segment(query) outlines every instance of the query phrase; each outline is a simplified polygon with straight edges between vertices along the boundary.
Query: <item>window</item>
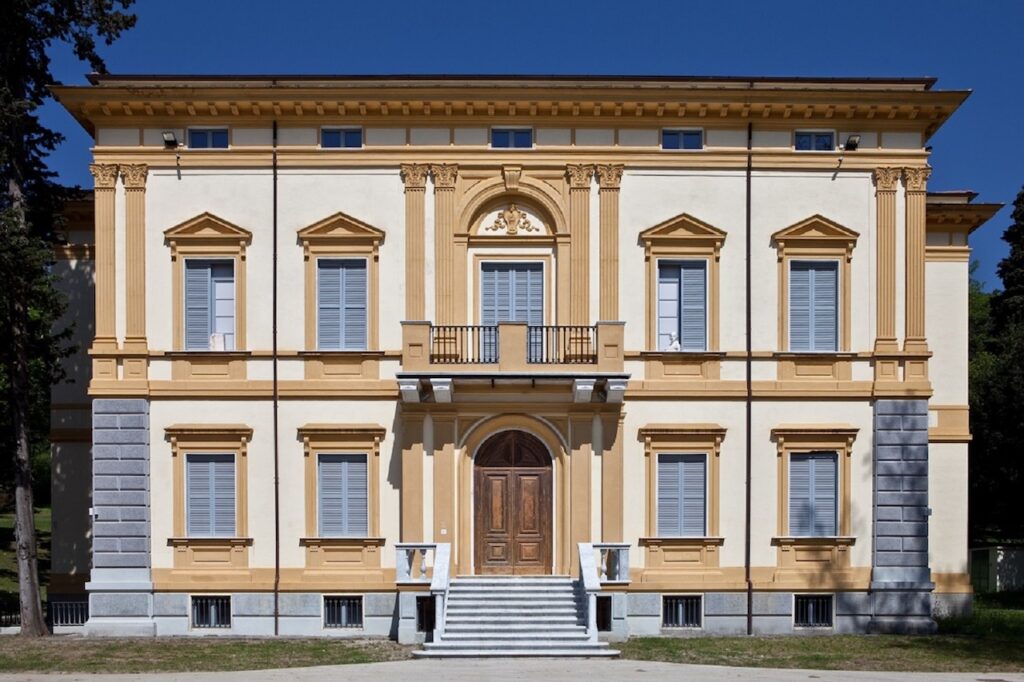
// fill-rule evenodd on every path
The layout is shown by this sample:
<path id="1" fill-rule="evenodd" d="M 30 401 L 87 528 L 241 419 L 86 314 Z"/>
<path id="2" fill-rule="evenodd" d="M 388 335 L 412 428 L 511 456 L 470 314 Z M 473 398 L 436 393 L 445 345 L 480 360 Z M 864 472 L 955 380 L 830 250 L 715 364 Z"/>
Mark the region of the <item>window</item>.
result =
<path id="1" fill-rule="evenodd" d="M 229 596 L 193 596 L 191 600 L 192 612 L 192 627 L 196 629 L 219 628 L 231 628 L 231 600 Z"/>
<path id="2" fill-rule="evenodd" d="M 362 130 L 358 128 L 335 129 L 331 128 L 326 128 L 321 130 L 321 148 L 361 148 L 363 145 Z"/>
<path id="3" fill-rule="evenodd" d="M 234 262 L 225 260 L 200 260 L 188 259 L 185 268 L 185 350 L 235 350 L 235 303 Z"/>
<path id="4" fill-rule="evenodd" d="M 533 131 L 530 129 L 512 129 L 496 128 L 491 130 L 491 144 L 492 148 L 533 148 Z"/>
<path id="5" fill-rule="evenodd" d="M 789 535 L 796 537 L 829 537 L 837 535 L 837 454 L 832 452 L 826 453 L 790 454 L 789 471 Z"/>
<path id="6" fill-rule="evenodd" d="M 662 454 L 658 456 L 657 505 L 657 533 L 659 537 L 705 536 L 706 497 L 706 455 L 682 454 Z"/>
<path id="7" fill-rule="evenodd" d="M 662 149 L 669 150 L 699 150 L 703 148 L 703 131 L 699 129 L 691 130 L 662 130 Z"/>
<path id="8" fill-rule="evenodd" d="M 190 129 L 188 132 L 188 144 L 189 148 L 196 149 L 213 148 L 224 149 L 228 148 L 229 137 L 227 128 L 218 128 L 216 129 Z"/>
<path id="9" fill-rule="evenodd" d="M 236 512 L 235 467 L 234 454 L 188 454 L 186 465 L 186 515 L 187 533 L 189 537 L 230 537 L 236 534 Z"/>
<path id="10" fill-rule="evenodd" d="M 317 336 L 318 348 L 322 350 L 365 350 L 367 346 L 367 267 L 365 259 L 322 259 L 317 260 Z"/>
<path id="11" fill-rule="evenodd" d="M 797 131 L 794 138 L 795 144 L 796 151 L 834 151 L 835 147 L 835 134 L 830 131 Z"/>
<path id="12" fill-rule="evenodd" d="M 794 595 L 794 626 L 800 628 L 821 627 L 828 628 L 833 627 L 833 595 Z"/>
<path id="13" fill-rule="evenodd" d="M 363 607 L 362 598 L 358 596 L 329 596 L 325 595 L 323 599 L 324 628 L 363 628 Z"/>
<path id="14" fill-rule="evenodd" d="M 321 454 L 318 458 L 318 513 L 320 537 L 366 537 L 368 530 L 368 487 L 366 454 Z"/>
<path id="15" fill-rule="evenodd" d="M 669 262 L 660 261 L 658 267 L 658 350 L 706 351 L 707 312 L 706 308 L 707 292 L 706 261 L 693 261 Z"/>
<path id="16" fill-rule="evenodd" d="M 540 328 L 544 323 L 544 279 L 543 264 L 539 262 L 486 262 L 481 264 L 481 324 L 485 327 L 493 327 L 502 322 L 526 322 L 529 327 Z M 540 358 L 543 353 L 543 330 L 529 331 L 528 346 L 529 358 Z M 497 335 L 484 334 L 482 357 L 488 359 L 497 359 Z"/>
<path id="17" fill-rule="evenodd" d="M 689 595 L 687 596 L 663 596 L 662 627 L 667 628 L 702 628 L 702 598 L 698 595 Z"/>
<path id="18" fill-rule="evenodd" d="M 838 263 L 834 261 L 794 261 L 790 261 L 789 296 L 789 341 L 790 351 L 803 352 L 835 352 L 838 348 Z"/>

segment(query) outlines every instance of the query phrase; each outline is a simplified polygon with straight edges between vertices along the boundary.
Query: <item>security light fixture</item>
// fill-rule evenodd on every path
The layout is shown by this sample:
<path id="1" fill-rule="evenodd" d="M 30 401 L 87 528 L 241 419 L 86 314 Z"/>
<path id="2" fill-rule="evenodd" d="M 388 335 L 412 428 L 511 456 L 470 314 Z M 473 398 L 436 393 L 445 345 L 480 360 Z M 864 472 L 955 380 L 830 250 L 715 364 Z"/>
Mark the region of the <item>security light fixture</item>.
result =
<path id="1" fill-rule="evenodd" d="M 166 149 L 170 150 L 177 149 L 179 145 L 176 135 L 173 131 L 162 131 L 162 139 Z"/>
<path id="2" fill-rule="evenodd" d="M 860 143 L 861 137 L 859 134 L 853 134 L 848 136 L 846 141 L 843 147 L 843 151 L 856 151 L 858 148 Z"/>

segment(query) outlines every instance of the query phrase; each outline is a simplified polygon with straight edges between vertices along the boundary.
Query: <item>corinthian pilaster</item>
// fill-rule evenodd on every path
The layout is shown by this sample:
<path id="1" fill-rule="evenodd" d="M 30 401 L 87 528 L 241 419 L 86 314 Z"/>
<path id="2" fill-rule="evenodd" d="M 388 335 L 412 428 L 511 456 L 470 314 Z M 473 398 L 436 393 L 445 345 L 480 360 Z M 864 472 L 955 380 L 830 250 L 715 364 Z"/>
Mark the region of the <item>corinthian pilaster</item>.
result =
<path id="1" fill-rule="evenodd" d="M 97 351 L 115 351 L 118 347 L 116 335 L 116 294 L 115 209 L 115 193 L 119 167 L 115 164 L 90 164 L 89 169 L 94 178 L 95 226 L 95 335 L 93 349 Z M 93 379 L 117 379 L 116 358 L 95 358 L 93 364 Z"/>
<path id="2" fill-rule="evenodd" d="M 120 165 L 120 175 L 125 188 L 126 200 L 125 270 L 126 284 L 126 322 L 125 349 L 137 356 L 124 359 L 124 379 L 146 379 L 148 366 L 146 328 L 146 265 L 145 242 L 145 196 L 148 166 L 144 164 Z"/>
<path id="3" fill-rule="evenodd" d="M 464 304 L 460 310 L 457 302 L 463 297 L 458 294 L 466 288 L 463 282 L 455 283 L 455 192 L 459 166 L 452 164 L 430 165 L 430 170 L 434 180 L 435 202 L 435 294 L 436 320 L 438 324 L 458 324 L 464 322 L 466 313 Z"/>
<path id="4" fill-rule="evenodd" d="M 905 221 L 906 227 L 906 286 L 905 343 L 904 350 L 916 353 L 928 353 L 925 326 L 925 263 L 926 229 L 926 183 L 932 169 L 926 166 L 903 168 L 906 197 Z M 927 380 L 927 359 L 907 360 L 905 368 L 905 381 Z"/>
<path id="5" fill-rule="evenodd" d="M 590 325 L 589 304 L 589 210 L 590 192 L 594 170 L 593 165 L 568 165 L 567 170 L 570 197 L 569 206 L 569 225 L 571 243 L 570 260 L 570 325 Z"/>
<path id="6" fill-rule="evenodd" d="M 619 320 L 618 300 L 619 294 L 619 262 L 618 243 L 619 221 L 619 191 L 623 169 L 622 165 L 601 165 L 596 166 L 599 185 L 600 244 L 599 249 L 600 283 L 599 320 Z"/>
<path id="7" fill-rule="evenodd" d="M 425 316 L 425 190 L 428 166 L 416 164 L 402 164 L 401 172 L 405 187 L 406 260 L 405 264 L 406 284 L 405 288 L 406 294 L 405 317 L 409 320 L 422 320 Z"/>

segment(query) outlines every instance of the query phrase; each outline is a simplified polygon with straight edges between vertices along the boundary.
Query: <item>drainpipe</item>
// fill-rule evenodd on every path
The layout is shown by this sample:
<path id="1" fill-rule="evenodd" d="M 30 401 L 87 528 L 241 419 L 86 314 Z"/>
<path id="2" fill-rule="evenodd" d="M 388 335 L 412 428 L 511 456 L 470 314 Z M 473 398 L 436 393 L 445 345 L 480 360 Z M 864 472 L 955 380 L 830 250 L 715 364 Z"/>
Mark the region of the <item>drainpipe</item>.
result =
<path id="1" fill-rule="evenodd" d="M 275 118 L 272 125 L 272 305 L 272 383 L 274 486 L 274 515 L 275 551 L 273 599 L 274 636 L 279 635 L 280 546 L 280 498 L 279 475 L 279 390 L 278 367 L 278 154 L 277 150 L 278 136 L 278 124 Z"/>
<path id="2" fill-rule="evenodd" d="M 745 283 L 746 379 L 745 402 L 746 442 L 745 533 L 744 566 L 747 595 L 747 635 L 753 635 L 753 585 L 751 577 L 751 526 L 752 510 L 751 506 L 752 478 L 752 341 L 752 272 L 751 257 L 752 253 L 751 216 L 752 141 L 752 123 L 748 123 L 747 134 L 747 155 L 745 213 L 746 241 Z"/>

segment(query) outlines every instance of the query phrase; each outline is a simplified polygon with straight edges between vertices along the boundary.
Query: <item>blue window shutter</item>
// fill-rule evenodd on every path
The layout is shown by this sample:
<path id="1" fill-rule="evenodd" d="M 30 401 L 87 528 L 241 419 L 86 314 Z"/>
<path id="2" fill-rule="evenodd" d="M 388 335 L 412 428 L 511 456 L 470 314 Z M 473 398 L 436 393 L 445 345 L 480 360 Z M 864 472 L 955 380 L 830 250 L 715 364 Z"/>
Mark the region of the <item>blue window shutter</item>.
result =
<path id="1" fill-rule="evenodd" d="M 318 486 L 319 534 L 324 537 L 338 536 L 355 537 L 365 537 L 368 532 L 368 494 L 367 461 L 366 455 L 331 454 L 320 456 L 318 466 Z"/>
<path id="2" fill-rule="evenodd" d="M 674 131 L 662 131 L 662 149 L 681 149 L 681 133 Z"/>
<path id="3" fill-rule="evenodd" d="M 679 311 L 682 294 L 682 273 L 679 264 L 659 263 L 657 327 L 658 337 L 658 350 L 669 350 L 671 334 L 679 335 L 680 327 Z"/>
<path id="4" fill-rule="evenodd" d="M 236 504 L 235 497 L 235 466 L 233 456 L 217 456 L 213 463 L 212 485 L 214 505 L 213 522 L 213 535 L 232 537 L 235 533 Z"/>
<path id="5" fill-rule="evenodd" d="M 491 132 L 491 143 L 493 148 L 508 148 L 510 145 L 510 131 L 496 129 Z"/>
<path id="6" fill-rule="evenodd" d="M 706 351 L 706 263 L 702 261 L 689 261 L 682 264 L 682 268 L 681 343 L 683 350 L 692 351 Z"/>
<path id="7" fill-rule="evenodd" d="M 661 537 L 703 536 L 706 531 L 706 456 L 698 454 L 663 454 L 658 457 L 657 532 Z"/>
<path id="8" fill-rule="evenodd" d="M 682 134 L 682 139 L 683 141 L 682 148 L 689 150 L 698 150 L 703 148 L 703 135 L 701 131 L 684 131 Z"/>
<path id="9" fill-rule="evenodd" d="M 685 536 L 704 536 L 706 524 L 706 457 L 702 455 L 683 455 L 681 461 L 682 485 L 682 523 L 681 534 Z"/>
<path id="10" fill-rule="evenodd" d="M 365 350 L 367 346 L 367 275 L 366 262 L 362 260 L 343 260 L 343 295 L 342 302 L 344 309 L 343 323 L 344 331 L 343 343 L 346 350 Z"/>
<path id="11" fill-rule="evenodd" d="M 496 325 L 498 320 L 497 313 L 497 293 L 498 271 L 489 264 L 484 264 L 482 268 L 481 277 L 481 323 L 485 326 L 492 326 Z"/>
<path id="12" fill-rule="evenodd" d="M 211 303 L 212 281 L 211 263 L 203 261 L 185 260 L 185 350 L 206 350 L 210 349 L 211 319 Z"/>
<path id="13" fill-rule="evenodd" d="M 212 533 L 212 504 L 210 482 L 212 463 L 199 456 L 189 455 L 186 462 L 187 510 L 187 536 L 192 537 L 208 536 Z"/>
<path id="14" fill-rule="evenodd" d="M 228 148 L 229 144 L 228 129 L 216 129 L 210 131 L 210 147 L 215 148 Z"/>
<path id="15" fill-rule="evenodd" d="M 517 148 L 531 148 L 533 143 L 532 130 L 526 129 L 513 131 L 513 146 Z"/>
<path id="16" fill-rule="evenodd" d="M 186 455 L 187 534 L 191 537 L 204 537 L 215 536 L 230 537 L 235 534 L 236 511 L 235 504 L 235 469 L 234 456 L 229 454 L 217 454 L 215 455 Z"/>
<path id="17" fill-rule="evenodd" d="M 342 146 L 342 131 L 335 129 L 325 129 L 321 131 L 321 148 L 338 148 Z"/>
<path id="18" fill-rule="evenodd" d="M 362 148 L 362 129 L 350 129 L 344 131 L 344 146 L 347 148 Z"/>
<path id="19" fill-rule="evenodd" d="M 833 536 L 837 534 L 837 455 L 830 453 L 819 453 L 810 457 L 813 467 L 812 483 L 813 487 L 814 513 L 813 536 Z"/>
<path id="20" fill-rule="evenodd" d="M 791 261 L 790 266 L 789 293 L 789 351 L 812 351 L 811 322 L 812 313 L 811 308 L 812 264 L 798 261 Z"/>
<path id="21" fill-rule="evenodd" d="M 208 138 L 208 131 L 202 130 L 188 130 L 188 147 L 196 149 L 209 147 Z"/>
<path id="22" fill-rule="evenodd" d="M 682 535 L 682 516 L 681 463 L 676 455 L 660 455 L 658 460 L 657 501 L 657 535 L 663 537 L 674 537 Z"/>
<path id="23" fill-rule="evenodd" d="M 813 351 L 838 351 L 837 337 L 838 333 L 838 264 L 834 262 L 828 263 L 819 262 L 814 264 L 812 284 L 813 328 Z"/>
<path id="24" fill-rule="evenodd" d="M 543 324 L 544 300 L 543 267 L 538 263 L 483 263 L 481 275 L 481 321 L 483 325 L 495 325 L 501 322 L 517 321 L 536 326 Z"/>
<path id="25" fill-rule="evenodd" d="M 789 465 L 789 535 L 797 537 L 813 536 L 814 516 L 814 503 L 812 491 L 812 470 L 813 466 L 811 457 L 806 455 L 791 455 Z"/>
<path id="26" fill-rule="evenodd" d="M 324 350 L 336 350 L 341 349 L 341 331 L 342 327 L 341 306 L 341 269 L 337 261 L 324 260 L 318 260 L 317 301 L 318 318 L 317 322 L 318 348 Z"/>

